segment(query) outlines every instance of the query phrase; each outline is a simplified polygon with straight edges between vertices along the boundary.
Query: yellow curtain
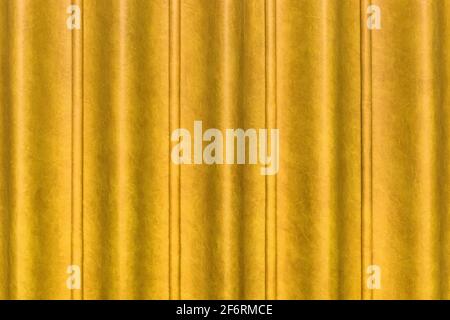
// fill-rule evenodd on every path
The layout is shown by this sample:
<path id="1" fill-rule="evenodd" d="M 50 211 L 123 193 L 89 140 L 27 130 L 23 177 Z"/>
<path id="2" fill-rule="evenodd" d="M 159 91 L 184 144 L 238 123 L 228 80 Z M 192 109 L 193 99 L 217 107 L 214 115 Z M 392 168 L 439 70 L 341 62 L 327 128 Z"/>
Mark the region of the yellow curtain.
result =
<path id="1" fill-rule="evenodd" d="M 450 98 L 450 0 L 13 0 L 0 2 L 0 299 L 450 299 Z M 171 133 L 180 127 L 193 131 L 194 121 L 202 121 L 204 128 L 258 128 L 279 129 L 279 173 L 261 176 L 259 165 L 177 164 L 171 161 Z"/>

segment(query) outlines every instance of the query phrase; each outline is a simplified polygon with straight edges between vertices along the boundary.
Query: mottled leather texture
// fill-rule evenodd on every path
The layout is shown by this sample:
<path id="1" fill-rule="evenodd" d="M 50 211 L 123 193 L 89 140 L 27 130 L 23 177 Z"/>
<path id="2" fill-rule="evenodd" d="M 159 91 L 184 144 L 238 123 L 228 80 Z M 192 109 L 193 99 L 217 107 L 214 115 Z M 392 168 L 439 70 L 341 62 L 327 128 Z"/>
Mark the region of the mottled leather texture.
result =
<path id="1" fill-rule="evenodd" d="M 450 0 L 27 0 L 0 1 L 0 299 L 450 299 L 450 100 Z M 277 175 L 261 175 L 259 166 L 248 164 L 175 164 L 170 157 L 172 148 L 171 133 L 178 128 L 193 130 L 193 121 L 202 121 L 204 128 L 280 129 L 279 168 Z M 69 28 L 71 16 L 79 9 L 79 27 Z"/>

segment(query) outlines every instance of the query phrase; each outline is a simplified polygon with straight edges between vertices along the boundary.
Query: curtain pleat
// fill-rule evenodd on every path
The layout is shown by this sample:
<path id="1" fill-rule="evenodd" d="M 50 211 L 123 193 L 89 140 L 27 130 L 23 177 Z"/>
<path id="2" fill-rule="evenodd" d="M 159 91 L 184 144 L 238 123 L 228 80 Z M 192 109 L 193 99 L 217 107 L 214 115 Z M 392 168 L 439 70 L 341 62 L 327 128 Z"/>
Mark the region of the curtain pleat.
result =
<path id="1" fill-rule="evenodd" d="M 450 197 L 448 160 L 450 156 L 449 46 L 450 4 L 447 0 L 149 0 L 13 0 L 0 3 L 0 299 L 450 299 Z M 194 143 L 195 122 L 201 121 L 203 131 L 215 127 L 223 133 L 230 128 L 280 129 L 279 173 L 263 176 L 260 165 L 176 164 L 171 160 L 173 130 L 186 127 L 192 134 L 192 150 L 208 145 Z M 368 30 L 368 5 L 377 5 L 381 11 L 381 29 Z M 68 30 L 69 5 L 80 7 L 81 28 Z M 67 287 L 72 265 L 81 268 L 81 287 Z M 381 269 L 381 288 L 367 286 L 373 265 Z"/>
<path id="2" fill-rule="evenodd" d="M 71 38 L 66 28 L 54 28 L 55 24 L 65 25 L 65 11 L 68 4 L 63 1 L 50 1 L 43 7 L 43 1 L 16 1 L 1 3 L 2 26 L 1 61 L 1 155 L 1 202 L 2 238 L 0 295 L 4 298 L 70 298 L 71 292 L 65 288 L 66 268 L 70 264 L 71 246 L 71 86 Z"/>
<path id="3" fill-rule="evenodd" d="M 84 297 L 88 299 L 133 298 L 168 298 L 169 239 L 168 154 L 169 107 L 168 102 L 168 6 L 166 1 L 102 1 L 96 2 L 84 1 L 84 109 L 84 189 L 83 193 L 84 239 Z"/>
<path id="4" fill-rule="evenodd" d="M 333 1 L 278 1 L 277 13 L 278 31 L 278 92 L 279 124 L 281 132 L 281 162 L 278 177 L 278 233 L 279 297 L 284 299 L 295 298 L 360 298 L 361 258 L 361 207 L 361 175 L 360 64 L 360 14 L 358 1 L 337 2 Z"/>
<path id="5" fill-rule="evenodd" d="M 265 178 L 259 174 L 259 167 L 246 168 L 230 165 L 200 166 L 181 167 L 181 284 L 183 298 L 225 299 L 238 298 L 265 298 Z M 261 1 L 195 1 L 181 2 L 181 106 L 180 110 L 181 126 L 192 130 L 194 120 L 201 120 L 205 129 L 210 128 L 263 128 L 265 124 L 265 4 Z"/>
<path id="6" fill-rule="evenodd" d="M 384 290 L 373 294 L 377 298 L 449 298 L 448 258 L 450 253 L 448 238 L 449 225 L 448 188 L 449 181 L 448 166 L 449 143 L 447 134 L 449 126 L 448 76 L 449 72 L 448 53 L 449 3 L 445 1 L 383 1 L 383 8 L 385 12 L 382 32 L 373 34 L 372 52 L 373 121 L 373 260 L 384 268 Z"/>

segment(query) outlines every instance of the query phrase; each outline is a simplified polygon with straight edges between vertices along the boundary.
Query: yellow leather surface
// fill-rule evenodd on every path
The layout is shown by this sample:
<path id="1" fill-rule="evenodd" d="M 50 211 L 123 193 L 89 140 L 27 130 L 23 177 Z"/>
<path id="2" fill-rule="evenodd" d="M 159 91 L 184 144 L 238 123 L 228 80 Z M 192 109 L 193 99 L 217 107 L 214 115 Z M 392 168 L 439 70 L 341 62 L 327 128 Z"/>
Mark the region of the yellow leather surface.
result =
<path id="1" fill-rule="evenodd" d="M 428 0 L 13 0 L 0 2 L 0 299 L 450 299 L 450 127 L 449 74 L 450 1 Z M 170 134 L 177 128 L 192 129 L 195 120 L 202 120 L 204 128 L 278 128 L 280 133 L 279 174 L 262 176 L 258 165 L 176 165 L 170 159 Z M 366 8 L 373 3 L 381 8 L 381 29 L 368 30 Z M 70 4 L 81 7 L 81 29 L 69 30 L 66 24 Z M 80 265 L 82 281 L 80 289 L 67 288 L 67 267 Z M 381 288 L 367 288 L 368 268 L 374 265 L 381 269 Z"/>

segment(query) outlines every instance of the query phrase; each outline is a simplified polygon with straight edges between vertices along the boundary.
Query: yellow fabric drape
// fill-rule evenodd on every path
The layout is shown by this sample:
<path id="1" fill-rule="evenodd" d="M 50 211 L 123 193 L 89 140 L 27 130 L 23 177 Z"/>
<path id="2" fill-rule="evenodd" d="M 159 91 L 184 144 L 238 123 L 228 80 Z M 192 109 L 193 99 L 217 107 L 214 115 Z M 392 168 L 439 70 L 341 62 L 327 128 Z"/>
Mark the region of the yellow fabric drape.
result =
<path id="1" fill-rule="evenodd" d="M 450 1 L 424 0 L 13 0 L 0 2 L 0 299 L 450 299 L 450 139 L 450 52 Z M 170 133 L 179 127 L 191 130 L 195 120 L 202 120 L 204 128 L 278 128 L 280 132 L 280 169 L 277 175 L 262 176 L 257 165 L 175 165 L 170 159 Z M 68 6 L 77 5 L 81 10 L 81 29 L 67 29 Z M 381 28 L 369 30 L 367 7 L 372 4 L 381 8 Z M 81 288 L 68 288 L 68 266 L 80 266 Z M 368 288 L 370 266 L 379 266 L 381 288 Z"/>

